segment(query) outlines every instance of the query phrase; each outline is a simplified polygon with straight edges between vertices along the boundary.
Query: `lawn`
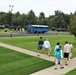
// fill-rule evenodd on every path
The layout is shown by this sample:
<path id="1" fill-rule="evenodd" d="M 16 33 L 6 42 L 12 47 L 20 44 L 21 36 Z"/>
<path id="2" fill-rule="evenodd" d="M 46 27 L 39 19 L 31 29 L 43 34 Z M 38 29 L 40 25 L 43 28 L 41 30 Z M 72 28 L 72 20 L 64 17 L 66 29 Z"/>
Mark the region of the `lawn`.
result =
<path id="1" fill-rule="evenodd" d="M 73 70 L 72 70 L 69 72 L 64 75 L 76 75 L 76 69 L 75 69 Z"/>
<path id="2" fill-rule="evenodd" d="M 37 52 L 37 44 L 40 36 L 25 36 L 27 37 L 22 37 L 16 38 L 12 37 L 14 38 L 0 38 L 0 42 L 6 43 L 12 45 L 20 47 L 26 49 L 31 50 Z M 51 52 L 52 57 L 54 54 L 54 48 L 57 42 L 59 42 L 63 45 L 61 46 L 64 47 L 65 41 L 71 41 L 73 45 L 74 49 L 73 50 L 73 57 L 76 57 L 76 52 L 75 48 L 76 50 L 76 45 L 74 45 L 74 36 L 65 36 L 61 35 L 63 36 L 43 36 L 43 39 L 44 41 L 47 37 L 49 39 L 51 46 L 52 49 Z"/>
<path id="3" fill-rule="evenodd" d="M 0 29 L 0 34 L 5 34 L 16 33 L 16 32 L 17 31 L 8 29 L 6 30 L 4 29 Z"/>
<path id="4" fill-rule="evenodd" d="M 54 65 L 54 63 L 46 60 L 35 57 L 21 53 L 15 51 L 2 47 L 0 47 L 0 75 L 28 75 L 35 72 L 40 70 Z"/>

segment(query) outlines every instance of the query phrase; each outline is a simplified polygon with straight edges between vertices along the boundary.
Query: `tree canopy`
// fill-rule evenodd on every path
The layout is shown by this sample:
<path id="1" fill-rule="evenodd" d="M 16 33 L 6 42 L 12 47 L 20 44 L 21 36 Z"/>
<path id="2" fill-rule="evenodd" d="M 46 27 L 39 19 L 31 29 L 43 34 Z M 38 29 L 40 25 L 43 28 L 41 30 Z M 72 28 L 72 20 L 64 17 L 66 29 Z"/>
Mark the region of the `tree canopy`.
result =
<path id="1" fill-rule="evenodd" d="M 76 38 L 76 16 L 73 15 L 70 20 L 69 32 L 70 31 Z"/>
<path id="2" fill-rule="evenodd" d="M 45 13 L 44 12 L 40 12 L 39 16 L 36 16 L 33 10 L 31 10 L 27 13 L 29 14 L 23 14 L 25 13 L 21 14 L 18 12 L 14 13 L 14 14 L 9 11 L 8 13 L 2 12 L 0 12 L 0 25 L 7 25 L 12 26 L 10 25 L 15 26 L 19 26 L 24 27 L 28 25 L 29 24 L 33 24 L 48 25 L 50 29 L 51 28 L 54 28 L 52 27 L 57 28 L 63 28 L 67 30 L 68 30 L 68 28 L 68 27 L 72 27 L 73 28 L 72 24 L 75 26 L 76 25 L 71 22 L 73 21 L 73 20 L 72 16 L 76 16 L 76 12 L 72 14 L 73 13 L 69 14 L 66 14 L 61 11 L 57 10 L 53 13 L 55 13 L 55 15 L 49 15 L 49 17 L 45 17 Z M 73 31 L 72 33 L 75 35 Z M 71 30 L 73 29 L 69 28 Z M 75 28 L 76 28 L 76 27 L 73 27 Z M 69 26 L 70 25 L 72 26 Z"/>

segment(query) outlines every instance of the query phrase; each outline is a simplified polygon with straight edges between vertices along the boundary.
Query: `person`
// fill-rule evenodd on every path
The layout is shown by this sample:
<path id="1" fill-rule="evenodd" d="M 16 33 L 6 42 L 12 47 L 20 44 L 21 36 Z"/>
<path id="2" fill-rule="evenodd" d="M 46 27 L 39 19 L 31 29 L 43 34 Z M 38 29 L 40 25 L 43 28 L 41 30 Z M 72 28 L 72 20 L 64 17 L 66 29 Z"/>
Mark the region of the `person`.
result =
<path id="1" fill-rule="evenodd" d="M 71 50 L 68 42 L 66 40 L 64 47 L 64 53 L 65 65 L 68 65 L 68 62 L 69 54 Z"/>
<path id="2" fill-rule="evenodd" d="M 40 55 L 42 51 L 43 43 L 44 43 L 42 39 L 42 38 L 41 36 L 38 42 L 38 55 L 36 56 L 40 56 Z"/>
<path id="3" fill-rule="evenodd" d="M 57 42 L 57 44 L 54 49 L 55 61 L 55 71 L 57 68 L 57 66 L 60 62 L 60 69 L 61 69 L 65 68 L 62 66 L 62 61 L 61 61 L 63 58 L 62 54 L 62 50 L 61 46 L 59 42 Z"/>
<path id="4" fill-rule="evenodd" d="M 56 49 L 59 48 L 60 43 L 58 41 L 54 49 L 54 54 L 55 56 Z M 60 64 L 60 61 L 58 59 L 58 64 Z M 55 59 L 56 61 L 56 58 Z M 55 61 L 54 60 L 54 62 L 55 62 Z"/>
<path id="5" fill-rule="evenodd" d="M 72 56 L 73 46 L 71 42 L 69 42 L 70 47 L 71 51 L 69 54 L 69 61 Z"/>
<path id="6" fill-rule="evenodd" d="M 47 40 L 45 40 L 43 45 L 44 49 L 44 54 L 47 54 L 48 51 L 48 56 L 50 56 L 51 47 L 50 46 L 50 41 L 49 43 L 48 38 L 45 39 Z"/>

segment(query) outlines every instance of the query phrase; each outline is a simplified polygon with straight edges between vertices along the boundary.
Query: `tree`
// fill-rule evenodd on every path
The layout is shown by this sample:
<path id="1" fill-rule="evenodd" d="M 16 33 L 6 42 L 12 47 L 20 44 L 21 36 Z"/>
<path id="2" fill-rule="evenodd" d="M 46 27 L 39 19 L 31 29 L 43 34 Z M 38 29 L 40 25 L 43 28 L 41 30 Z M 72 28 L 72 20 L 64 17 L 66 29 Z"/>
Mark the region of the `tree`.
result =
<path id="1" fill-rule="evenodd" d="M 76 16 L 73 15 L 71 19 L 70 18 L 70 22 L 69 31 L 75 36 L 74 40 L 74 44 L 75 44 L 76 34 Z"/>
<path id="2" fill-rule="evenodd" d="M 9 26 L 11 25 L 12 21 L 12 16 L 11 18 L 12 15 L 10 11 L 9 12 L 8 14 L 7 12 L 7 22 Z"/>
<path id="3" fill-rule="evenodd" d="M 56 25 L 55 18 L 54 17 L 48 20 L 49 29 L 50 28 L 56 27 Z"/>
<path id="4" fill-rule="evenodd" d="M 45 18 L 45 16 L 44 12 L 41 12 L 39 16 L 39 19 Z"/>
<path id="5" fill-rule="evenodd" d="M 70 15 L 65 14 L 64 18 L 65 24 L 65 29 L 68 29 L 68 27 L 70 23 Z"/>
<path id="6" fill-rule="evenodd" d="M 32 11 L 34 10 L 32 10 L 28 12 L 27 17 L 29 24 L 36 24 L 36 17 L 34 12 Z"/>
<path id="7" fill-rule="evenodd" d="M 18 12 L 16 12 L 13 17 L 12 22 L 13 25 L 16 26 L 20 25 L 19 16 L 22 15 Z"/>
<path id="8" fill-rule="evenodd" d="M 0 12 L 0 24 L 3 25 L 7 24 L 6 19 L 6 13 L 2 12 Z"/>
<path id="9" fill-rule="evenodd" d="M 47 25 L 47 18 L 45 18 L 45 16 L 44 12 L 41 12 L 39 15 L 39 19 L 42 25 Z"/>

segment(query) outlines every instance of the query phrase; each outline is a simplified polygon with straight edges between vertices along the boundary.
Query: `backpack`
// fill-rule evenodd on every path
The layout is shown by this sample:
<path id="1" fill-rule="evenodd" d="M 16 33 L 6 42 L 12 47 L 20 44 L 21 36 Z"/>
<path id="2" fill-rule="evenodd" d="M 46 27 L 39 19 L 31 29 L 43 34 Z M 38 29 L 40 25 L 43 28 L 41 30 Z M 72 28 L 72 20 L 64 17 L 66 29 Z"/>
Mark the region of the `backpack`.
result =
<path id="1" fill-rule="evenodd" d="M 61 55 L 60 50 L 62 49 L 58 48 L 56 50 L 56 58 L 59 58 L 57 59 L 61 58 Z"/>
<path id="2" fill-rule="evenodd" d="M 59 48 L 57 48 L 56 51 L 58 52 L 62 49 Z"/>

